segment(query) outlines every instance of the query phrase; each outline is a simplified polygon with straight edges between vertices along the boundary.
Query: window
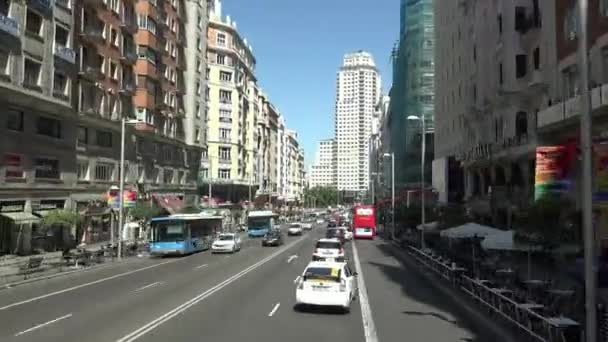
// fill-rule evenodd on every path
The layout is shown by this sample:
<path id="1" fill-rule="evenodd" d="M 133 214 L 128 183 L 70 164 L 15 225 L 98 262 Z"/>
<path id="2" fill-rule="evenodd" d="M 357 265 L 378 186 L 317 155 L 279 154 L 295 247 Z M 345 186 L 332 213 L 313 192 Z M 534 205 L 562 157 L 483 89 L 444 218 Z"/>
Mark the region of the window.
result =
<path id="1" fill-rule="evenodd" d="M 219 115 L 220 119 L 231 119 L 232 112 L 230 111 L 232 110 L 224 109 L 220 109 L 219 111 Z"/>
<path id="2" fill-rule="evenodd" d="M 231 170 L 229 169 L 219 169 L 218 172 L 218 178 L 223 179 L 230 179 Z"/>
<path id="3" fill-rule="evenodd" d="M 24 119 L 24 114 L 22 111 L 18 111 L 13 109 L 7 109 L 6 112 L 7 121 L 7 125 L 6 128 L 10 130 L 17 131 L 23 131 Z"/>
<path id="4" fill-rule="evenodd" d="M 226 63 L 226 57 L 225 55 L 217 54 L 216 59 L 216 63 L 221 65 L 225 65 Z"/>
<path id="5" fill-rule="evenodd" d="M 570 66 L 562 71 L 563 85 L 564 87 L 563 94 L 566 99 L 572 97 L 573 97 L 579 93 L 578 71 L 575 66 Z"/>
<path id="6" fill-rule="evenodd" d="M 608 0 L 600 0 L 599 3 L 600 10 L 600 14 L 605 17 L 608 17 Z"/>
<path id="7" fill-rule="evenodd" d="M 172 184 L 173 182 L 173 174 L 174 174 L 173 170 L 164 170 L 163 173 L 163 183 L 168 184 Z"/>
<path id="8" fill-rule="evenodd" d="M 24 78 L 23 82 L 24 86 L 29 87 L 39 88 L 40 80 L 41 64 L 25 57 L 24 62 Z"/>
<path id="9" fill-rule="evenodd" d="M 120 46 L 120 36 L 119 31 L 113 28 L 110 28 L 110 41 L 113 46 L 118 47 Z"/>
<path id="10" fill-rule="evenodd" d="M 503 19 L 501 14 L 499 14 L 497 18 L 499 33 L 499 35 L 502 34 L 503 30 Z"/>
<path id="11" fill-rule="evenodd" d="M 501 63 L 499 63 L 499 85 L 502 85 L 504 83 L 503 68 L 503 64 Z"/>
<path id="12" fill-rule="evenodd" d="M 64 27 L 59 25 L 55 25 L 55 44 L 57 44 L 61 46 L 67 47 L 69 43 L 69 31 L 65 28 Z"/>
<path id="13" fill-rule="evenodd" d="M 59 161 L 57 159 L 47 158 L 35 158 L 34 161 L 35 178 L 52 179 L 60 179 L 59 165 Z"/>
<path id="14" fill-rule="evenodd" d="M 196 103 L 195 112 L 195 114 L 196 118 L 200 118 L 201 115 L 200 110 L 200 103 Z"/>
<path id="15" fill-rule="evenodd" d="M 568 10 L 564 18 L 564 25 L 563 23 L 564 31 L 564 38 L 567 40 L 575 40 L 577 37 L 578 31 L 577 33 L 578 28 L 577 9 L 577 3 L 575 2 Z"/>
<path id="16" fill-rule="evenodd" d="M 220 46 L 226 46 L 226 35 L 223 33 L 218 33 L 217 36 L 217 45 Z"/>
<path id="17" fill-rule="evenodd" d="M 23 155 L 8 153 L 10 154 L 5 154 L 4 159 L 5 173 L 5 177 L 8 178 L 17 179 L 15 178 L 21 179 L 25 177 L 25 174 L 23 166 Z"/>
<path id="18" fill-rule="evenodd" d="M 68 99 L 68 79 L 65 75 L 61 73 L 56 72 L 54 73 L 53 86 L 53 96 L 63 99 Z"/>
<path id="19" fill-rule="evenodd" d="M 196 127 L 198 128 L 195 128 L 195 134 L 194 136 L 195 142 L 200 142 L 200 128 Z"/>
<path id="20" fill-rule="evenodd" d="M 97 131 L 96 138 L 96 145 L 103 147 L 111 148 L 112 146 L 112 134 L 111 132 L 103 131 Z"/>
<path id="21" fill-rule="evenodd" d="M 231 82 L 232 80 L 232 73 L 230 72 L 220 71 L 220 77 L 219 75 L 220 81 L 225 82 Z"/>
<path id="22" fill-rule="evenodd" d="M 88 180 L 89 174 L 88 176 L 89 170 L 89 162 L 86 160 L 81 160 L 77 161 L 77 176 L 78 180 Z"/>
<path id="23" fill-rule="evenodd" d="M 521 6 L 516 6 L 515 9 L 515 30 L 522 33 L 527 31 L 528 22 L 526 14 L 526 8 Z"/>
<path id="24" fill-rule="evenodd" d="M 108 163 L 98 162 L 95 166 L 95 180 L 102 181 L 112 181 L 114 177 L 113 178 L 114 168 L 114 164 L 110 163 Z"/>
<path id="25" fill-rule="evenodd" d="M 37 134 L 51 137 L 60 139 L 62 134 L 61 129 L 61 122 L 58 120 L 45 117 L 39 117 L 37 121 Z"/>
<path id="26" fill-rule="evenodd" d="M 521 55 L 516 55 L 516 77 L 518 78 L 522 78 L 526 76 L 527 72 L 527 55 L 523 54 L 519 54 Z"/>
<path id="27" fill-rule="evenodd" d="M 149 49 L 148 47 L 139 45 L 137 47 L 138 58 L 143 59 L 147 59 L 150 63 L 155 64 L 156 64 L 156 54 L 153 49 Z"/>
<path id="28" fill-rule="evenodd" d="M 539 70 L 540 68 L 540 48 L 538 47 L 534 49 L 533 54 L 533 58 L 534 70 Z"/>
<path id="29" fill-rule="evenodd" d="M 27 8 L 26 21 L 26 33 L 28 33 L 42 38 L 43 32 L 43 20 L 42 16 L 31 10 Z"/>
<path id="30" fill-rule="evenodd" d="M 10 66 L 11 56 L 9 52 L 8 51 L 0 50 L 0 76 L 2 75 L 6 76 L 10 76 Z"/>
<path id="31" fill-rule="evenodd" d="M 231 157 L 231 148 L 229 147 L 220 147 L 219 150 L 219 159 L 222 160 L 226 161 L 230 161 Z"/>
<path id="32" fill-rule="evenodd" d="M 78 144 L 81 145 L 87 145 L 89 140 L 88 135 L 88 128 L 86 127 L 80 126 L 79 125 L 77 135 L 78 133 L 77 140 Z"/>
<path id="33" fill-rule="evenodd" d="M 144 29 L 149 31 L 153 34 L 156 35 L 157 30 L 156 32 L 157 27 L 156 26 L 156 22 L 151 18 L 146 15 L 138 15 L 138 24 L 139 28 Z"/>
<path id="34" fill-rule="evenodd" d="M 521 137 L 527 135 L 528 131 L 527 113 L 522 111 L 516 113 L 516 137 L 520 138 Z"/>
<path id="35" fill-rule="evenodd" d="M 220 140 L 230 140 L 231 136 L 231 130 L 229 129 L 224 128 L 220 128 L 219 130 L 219 134 Z"/>
<path id="36" fill-rule="evenodd" d="M 227 90 L 219 90 L 219 95 L 220 103 L 226 103 L 224 104 L 231 103 L 231 98 L 232 92 Z"/>

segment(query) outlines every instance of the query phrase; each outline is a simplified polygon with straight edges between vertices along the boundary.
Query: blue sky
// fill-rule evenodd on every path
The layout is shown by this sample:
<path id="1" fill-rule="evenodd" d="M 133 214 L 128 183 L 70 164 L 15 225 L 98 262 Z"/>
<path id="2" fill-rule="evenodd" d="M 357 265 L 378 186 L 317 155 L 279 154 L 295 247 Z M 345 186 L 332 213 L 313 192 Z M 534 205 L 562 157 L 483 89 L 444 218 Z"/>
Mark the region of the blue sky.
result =
<path id="1" fill-rule="evenodd" d="M 345 53 L 363 49 L 372 53 L 382 74 L 384 89 L 388 89 L 390 82 L 390 50 L 398 36 L 399 26 L 399 0 L 223 0 L 223 14 L 236 21 L 240 32 L 251 44 L 257 59 L 257 75 L 259 83 L 285 117 L 289 128 L 295 129 L 305 150 L 307 169 L 314 156 L 316 144 L 319 139 L 332 137 L 334 129 L 334 110 L 336 73 Z"/>

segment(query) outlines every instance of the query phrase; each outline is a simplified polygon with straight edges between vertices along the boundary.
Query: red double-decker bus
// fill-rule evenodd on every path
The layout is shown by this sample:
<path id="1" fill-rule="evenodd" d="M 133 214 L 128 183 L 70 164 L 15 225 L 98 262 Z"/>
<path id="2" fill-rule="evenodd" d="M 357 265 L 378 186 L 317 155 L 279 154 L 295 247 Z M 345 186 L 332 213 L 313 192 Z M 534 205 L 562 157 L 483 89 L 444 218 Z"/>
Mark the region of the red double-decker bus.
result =
<path id="1" fill-rule="evenodd" d="M 370 205 L 358 205 L 353 208 L 352 223 L 353 235 L 355 239 L 373 239 L 376 235 L 376 219 L 375 210 L 374 206 Z"/>

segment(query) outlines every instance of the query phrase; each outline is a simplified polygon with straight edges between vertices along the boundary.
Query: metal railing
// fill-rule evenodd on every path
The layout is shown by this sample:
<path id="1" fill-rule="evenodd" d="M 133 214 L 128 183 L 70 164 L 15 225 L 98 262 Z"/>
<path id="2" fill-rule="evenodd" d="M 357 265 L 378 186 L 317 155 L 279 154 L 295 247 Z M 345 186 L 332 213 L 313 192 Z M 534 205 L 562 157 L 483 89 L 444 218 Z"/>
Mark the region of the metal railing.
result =
<path id="1" fill-rule="evenodd" d="M 422 264 L 448 281 L 456 288 L 461 290 L 480 304 L 516 326 L 535 341 L 546 342 L 570 342 L 566 337 L 566 329 L 573 327 L 578 327 L 578 323 L 564 317 L 547 317 L 536 311 L 545 306 L 534 303 L 519 303 L 512 297 L 513 291 L 506 288 L 496 288 L 488 286 L 486 281 L 469 277 L 465 274 L 466 269 L 458 266 L 454 263 L 409 245 L 410 254 Z M 574 336 L 578 336 L 575 332 Z"/>

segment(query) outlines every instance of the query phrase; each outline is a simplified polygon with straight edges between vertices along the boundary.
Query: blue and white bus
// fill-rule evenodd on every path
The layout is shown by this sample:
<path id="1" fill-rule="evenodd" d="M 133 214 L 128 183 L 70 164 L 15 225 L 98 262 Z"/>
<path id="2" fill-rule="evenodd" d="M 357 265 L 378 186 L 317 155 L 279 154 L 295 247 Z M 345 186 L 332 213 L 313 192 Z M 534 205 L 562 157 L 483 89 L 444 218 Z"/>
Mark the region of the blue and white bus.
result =
<path id="1" fill-rule="evenodd" d="M 248 217 L 247 223 L 248 235 L 250 237 L 261 237 L 265 236 L 268 232 L 274 229 L 274 222 L 276 214 L 269 210 L 257 210 L 249 212 Z"/>
<path id="2" fill-rule="evenodd" d="M 150 224 L 150 255 L 154 256 L 167 255 L 187 255 L 210 248 L 214 234 L 221 231 L 222 220 L 222 216 L 215 216 L 199 214 L 177 214 L 167 217 L 160 217 L 151 219 Z"/>

